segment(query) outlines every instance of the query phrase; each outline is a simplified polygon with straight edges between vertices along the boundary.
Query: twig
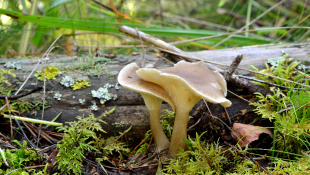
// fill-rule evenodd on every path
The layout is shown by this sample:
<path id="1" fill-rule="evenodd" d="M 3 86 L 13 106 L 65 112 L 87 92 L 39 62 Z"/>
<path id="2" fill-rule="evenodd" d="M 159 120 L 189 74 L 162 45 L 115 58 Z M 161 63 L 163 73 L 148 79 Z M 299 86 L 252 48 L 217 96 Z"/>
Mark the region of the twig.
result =
<path id="1" fill-rule="evenodd" d="M 225 107 L 223 107 L 225 111 L 230 124 L 231 127 L 232 125 L 232 123 L 229 115 Z"/>
<path id="2" fill-rule="evenodd" d="M 105 169 L 100 163 L 97 159 L 97 162 L 99 166 L 104 172 L 106 175 L 110 175 L 109 174 Z"/>
<path id="3" fill-rule="evenodd" d="M 230 130 L 231 130 L 231 126 L 230 128 L 227 124 L 217 117 L 216 117 L 213 115 L 212 115 L 211 111 L 208 106 L 206 101 L 204 100 L 203 100 L 205 104 L 206 105 L 208 110 L 210 114 L 213 119 L 216 119 L 220 121 Z"/>
<path id="4" fill-rule="evenodd" d="M 22 168 L 22 170 L 30 169 L 41 168 L 47 166 L 45 165 L 37 165 L 33 166 L 27 167 Z M 11 171 L 4 175 L 8 175 L 16 171 L 20 170 L 20 168 L 16 169 L 15 169 Z"/>
<path id="5" fill-rule="evenodd" d="M 119 137 L 112 141 L 104 145 L 104 147 L 112 143 L 114 143 L 118 140 L 132 128 L 132 126 L 129 127 L 129 128 L 122 133 Z"/>
<path id="6" fill-rule="evenodd" d="M 251 103 L 251 102 L 240 96 L 234 93 L 229 90 L 227 90 L 228 92 L 243 100 L 249 103 Z"/>
<path id="7" fill-rule="evenodd" d="M 255 81 L 266 84 L 272 86 L 278 87 L 284 89 L 291 89 L 291 87 L 283 86 L 273 83 L 257 79 L 241 75 L 238 75 L 239 77 L 250 80 Z M 293 88 L 293 90 L 299 90 L 310 91 L 310 89 L 302 88 Z"/>
<path id="8" fill-rule="evenodd" d="M 240 63 L 243 58 L 243 55 L 238 55 L 233 61 L 229 68 L 223 73 L 224 75 L 225 80 L 228 81 L 229 81 L 231 77 L 235 71 L 238 67 Z"/>
<path id="9" fill-rule="evenodd" d="M 12 123 L 12 119 L 10 111 L 10 107 L 9 104 L 8 99 L 9 98 L 5 97 L 6 104 L 9 112 L 10 125 L 11 131 L 11 139 L 13 139 L 13 130 Z"/>
<path id="10" fill-rule="evenodd" d="M 135 166 L 133 168 L 139 165 L 140 164 L 141 164 L 151 159 L 156 156 L 161 154 L 167 150 L 169 148 L 167 148 L 158 153 L 156 152 L 151 156 L 141 161 L 136 163 L 137 164 L 132 165 Z"/>
<path id="11" fill-rule="evenodd" d="M 138 27 L 137 29 L 136 27 L 136 31 L 141 43 L 142 47 L 142 63 L 141 67 L 142 69 L 145 65 L 146 58 L 145 57 L 145 51 L 143 42 L 139 33 Z"/>
<path id="12" fill-rule="evenodd" d="M 197 121 L 197 122 L 188 128 L 187 131 L 188 131 L 197 125 L 201 120 L 204 116 L 202 115 Z"/>
<path id="13" fill-rule="evenodd" d="M 23 129 L 18 121 L 15 117 L 14 115 L 15 122 L 17 123 L 17 124 L 23 135 L 28 142 L 32 148 L 37 148 L 40 149 L 38 147 L 31 142 L 25 133 Z"/>
<path id="14" fill-rule="evenodd" d="M 142 145 L 152 134 L 151 132 L 145 139 L 141 141 L 139 145 L 137 145 L 129 156 L 130 157 L 133 155 L 140 145 Z"/>
<path id="15" fill-rule="evenodd" d="M 7 98 L 9 100 L 13 100 L 18 99 L 25 96 L 29 95 L 38 91 L 44 88 L 42 87 L 44 86 L 39 86 L 34 89 L 28 92 L 23 93 L 18 95 L 2 96 L 0 96 L 0 99 L 4 99 Z"/>

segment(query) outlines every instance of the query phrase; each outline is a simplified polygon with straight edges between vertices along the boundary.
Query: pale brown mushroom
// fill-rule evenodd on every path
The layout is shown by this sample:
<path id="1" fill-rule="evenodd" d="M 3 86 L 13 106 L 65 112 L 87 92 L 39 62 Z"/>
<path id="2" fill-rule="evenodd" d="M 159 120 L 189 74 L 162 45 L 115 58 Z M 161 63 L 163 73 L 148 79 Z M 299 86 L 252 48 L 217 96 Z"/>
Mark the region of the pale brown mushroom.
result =
<path id="1" fill-rule="evenodd" d="M 169 147 L 169 141 L 167 137 L 163 131 L 160 124 L 160 112 L 162 101 L 166 101 L 174 110 L 175 108 L 171 98 L 167 92 L 160 86 L 154 83 L 148 82 L 141 79 L 136 73 L 139 68 L 136 63 L 131 63 L 123 68 L 120 72 L 118 76 L 118 81 L 123 87 L 137 92 L 141 94 L 143 98 L 146 105 L 150 112 L 150 124 L 151 130 L 155 139 L 158 150 L 161 151 Z"/>
<path id="2" fill-rule="evenodd" d="M 161 70 L 146 68 L 142 68 L 137 71 L 138 76 L 142 78 L 143 80 L 155 83 L 163 87 L 169 94 L 172 99 L 176 109 L 176 117 L 173 130 L 171 141 L 169 148 L 169 156 L 175 156 L 179 149 L 179 147 L 183 149 L 187 149 L 187 144 L 182 140 L 187 138 L 187 125 L 188 121 L 189 113 L 192 108 L 199 100 L 204 99 L 212 103 L 218 103 L 225 107 L 229 107 L 231 104 L 231 102 L 225 98 L 227 91 L 226 82 L 221 74 L 213 71 L 209 69 L 204 66 L 202 61 L 197 63 L 189 63 L 184 61 L 180 61 L 171 68 Z"/>

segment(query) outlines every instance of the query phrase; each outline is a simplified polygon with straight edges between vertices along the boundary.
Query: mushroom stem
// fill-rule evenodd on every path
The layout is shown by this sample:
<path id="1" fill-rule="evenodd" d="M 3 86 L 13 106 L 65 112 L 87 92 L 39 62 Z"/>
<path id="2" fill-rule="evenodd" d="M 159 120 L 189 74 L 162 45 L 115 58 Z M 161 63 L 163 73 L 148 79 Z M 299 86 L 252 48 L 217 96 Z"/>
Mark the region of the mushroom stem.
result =
<path id="1" fill-rule="evenodd" d="M 172 131 L 171 141 L 168 154 L 170 156 L 175 156 L 179 150 L 179 148 L 186 150 L 187 149 L 187 145 L 185 141 L 182 139 L 186 139 L 187 137 L 187 127 L 189 115 L 190 110 L 186 111 L 180 110 L 179 111 L 177 107 L 176 112 L 176 118 L 174 124 L 173 133 Z"/>
<path id="2" fill-rule="evenodd" d="M 167 137 L 161 127 L 160 120 L 160 110 L 150 110 L 150 124 L 151 130 L 154 136 L 155 140 L 156 146 L 159 152 L 167 148 L 168 148 L 170 143 Z M 167 152 L 166 150 L 165 152 Z"/>
<path id="3" fill-rule="evenodd" d="M 151 95 L 141 94 L 144 100 L 144 101 L 150 112 L 150 122 L 151 130 L 155 139 L 156 145 L 158 149 L 159 152 L 169 147 L 170 142 L 169 141 L 167 137 L 163 131 L 161 127 L 160 120 L 160 111 L 162 103 L 162 100 L 156 97 Z"/>

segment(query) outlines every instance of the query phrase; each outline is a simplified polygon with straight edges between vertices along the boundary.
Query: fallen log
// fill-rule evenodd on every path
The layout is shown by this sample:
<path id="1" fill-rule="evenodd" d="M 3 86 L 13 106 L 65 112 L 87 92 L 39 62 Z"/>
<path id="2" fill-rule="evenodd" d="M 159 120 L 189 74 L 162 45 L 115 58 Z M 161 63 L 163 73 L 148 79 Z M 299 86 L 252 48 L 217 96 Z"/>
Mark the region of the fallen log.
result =
<path id="1" fill-rule="evenodd" d="M 126 65 L 131 62 L 135 62 L 141 65 L 142 55 L 129 55 L 127 56 L 117 56 L 114 60 L 106 62 L 106 70 L 98 70 L 103 72 L 100 77 L 84 75 L 91 70 L 79 70 L 63 71 L 62 75 L 53 80 L 47 81 L 45 85 L 42 81 L 38 81 L 37 78 L 32 75 L 24 88 L 24 92 L 31 90 L 38 86 L 45 86 L 46 95 L 46 100 L 50 107 L 44 110 L 43 116 L 41 110 L 35 112 L 33 111 L 27 113 L 27 117 L 38 119 L 42 119 L 50 121 L 61 112 L 61 116 L 55 122 L 63 122 L 74 121 L 77 116 L 87 115 L 92 112 L 97 116 L 101 115 L 104 111 L 109 110 L 116 106 L 116 111 L 103 119 L 108 124 L 103 124 L 103 129 L 108 133 L 104 136 L 110 136 L 122 132 L 131 126 L 133 127 L 126 135 L 125 139 L 138 141 L 143 138 L 146 131 L 149 130 L 149 116 L 148 111 L 144 104 L 142 97 L 138 94 L 132 91 L 122 88 L 118 90 L 110 87 L 109 92 L 118 96 L 116 100 L 107 101 L 104 105 L 100 105 L 99 99 L 92 97 L 91 90 L 96 90 L 108 83 L 115 85 L 117 82 L 117 76 L 108 77 L 106 72 L 116 74 Z M 243 54 L 243 59 L 240 64 L 241 67 L 246 67 L 250 63 L 255 66 L 260 68 L 264 67 L 264 63 L 267 59 L 272 57 L 281 56 L 281 51 L 283 50 L 296 60 L 304 62 L 308 58 L 310 51 L 310 43 L 290 43 L 288 44 L 276 44 L 217 50 L 203 51 L 204 54 L 192 52 L 198 57 L 216 62 L 230 65 L 234 58 L 239 54 Z M 22 70 L 16 72 L 17 78 L 7 78 L 17 89 L 24 81 L 38 60 L 23 60 L 1 59 L 1 62 L 14 61 L 18 61 L 22 66 Z M 59 83 L 64 75 L 68 75 L 74 78 L 89 78 L 91 83 L 91 87 L 74 91 L 70 88 L 65 87 Z M 233 105 L 226 109 L 230 116 L 236 115 L 242 110 L 246 109 L 249 111 L 245 119 L 253 114 L 247 102 L 240 99 L 229 93 L 227 98 L 232 101 Z M 173 66 L 170 62 L 165 59 L 148 54 L 145 57 L 145 67 L 154 67 L 161 69 Z M 78 60 L 83 58 L 73 57 L 64 57 L 60 58 L 49 58 L 48 66 L 62 67 L 78 65 Z M 43 91 L 40 91 L 18 99 L 25 102 L 30 101 L 37 101 L 43 99 Z M 212 114 L 226 121 L 223 117 L 223 108 L 219 105 L 211 105 Z M 235 93 L 250 97 L 250 94 L 235 86 L 228 84 L 228 89 Z M 90 101 L 95 101 L 99 107 L 98 111 L 91 111 L 89 107 L 93 103 Z M 54 98 L 55 91 L 63 95 L 60 101 Z M 163 104 L 163 109 L 170 109 L 169 104 Z M 79 99 L 85 99 L 85 105 L 79 103 Z M 248 74 L 248 72 L 237 70 L 241 74 Z M 0 63 L 0 69 L 5 68 Z M 40 63 L 39 68 L 45 66 Z M 105 64 L 103 61 L 96 64 Z M 239 120 L 235 116 L 234 121 Z M 194 106 L 193 112 L 196 110 Z"/>

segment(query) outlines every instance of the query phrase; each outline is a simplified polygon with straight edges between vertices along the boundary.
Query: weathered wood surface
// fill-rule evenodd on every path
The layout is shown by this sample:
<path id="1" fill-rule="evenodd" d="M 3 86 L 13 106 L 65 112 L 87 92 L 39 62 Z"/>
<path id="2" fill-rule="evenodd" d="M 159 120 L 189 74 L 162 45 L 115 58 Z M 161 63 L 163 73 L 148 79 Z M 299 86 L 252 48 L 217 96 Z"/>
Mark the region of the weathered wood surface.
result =
<path id="1" fill-rule="evenodd" d="M 89 107 L 94 99 L 99 105 L 99 100 L 92 97 L 91 90 L 97 90 L 102 87 L 107 83 L 116 84 L 117 80 L 117 76 L 107 77 L 105 73 L 99 77 L 90 77 L 83 75 L 83 72 L 77 71 L 65 72 L 55 80 L 47 81 L 45 86 L 47 95 L 46 99 L 51 107 L 44 111 L 43 120 L 51 120 L 61 112 L 61 116 L 57 119 L 57 122 L 75 121 L 76 116 L 87 115 L 92 112 L 97 116 L 117 105 L 115 112 L 102 119 L 108 123 L 103 125 L 104 130 L 107 131 L 107 136 L 115 133 L 122 132 L 129 127 L 133 126 L 131 130 L 127 135 L 127 138 L 141 139 L 149 128 L 149 116 L 148 111 L 144 104 L 142 97 L 138 94 L 132 91 L 122 88 L 118 90 L 114 88 L 109 89 L 109 92 L 118 95 L 118 99 L 106 102 L 104 106 L 100 106 L 99 111 L 91 111 Z M 263 67 L 265 62 L 268 58 L 280 56 L 282 50 L 289 54 L 297 60 L 301 61 L 305 61 L 310 54 L 310 43 L 293 43 L 291 44 L 283 44 L 256 46 L 237 48 L 218 50 L 214 50 L 192 53 L 200 58 L 224 64 L 230 65 L 233 59 L 239 54 L 243 54 L 244 58 L 239 66 L 250 69 L 247 64 L 251 64 L 257 67 Z M 64 75 L 69 75 L 75 78 L 89 78 L 91 81 L 91 87 L 75 91 L 70 88 L 66 88 L 59 83 Z M 108 69 L 110 73 L 117 73 L 127 64 L 132 61 L 141 64 L 142 56 L 117 56 L 116 60 L 108 62 Z M 36 60 L 19 60 L 23 67 L 23 71 L 16 71 L 18 78 L 14 79 L 12 83 L 18 88 L 29 74 L 29 70 L 33 69 L 37 62 Z M 236 114 L 241 110 L 250 108 L 247 103 L 228 93 L 228 97 L 233 103 L 232 107 L 227 108 L 229 115 L 232 116 Z M 173 66 L 163 58 L 158 58 L 153 55 L 148 54 L 146 57 L 146 67 L 155 67 L 160 69 Z M 51 58 L 48 64 L 49 66 L 54 65 L 55 67 L 66 66 L 77 64 L 77 58 Z M 27 83 L 24 89 L 31 89 L 38 85 L 43 85 L 43 82 L 37 80 L 33 75 Z M 43 92 L 39 92 L 20 99 L 24 101 L 38 100 L 43 98 Z M 212 112 L 214 116 L 222 117 L 223 109 L 219 104 L 215 111 Z M 56 91 L 64 95 L 60 101 L 53 98 Z M 29 114 L 28 117 L 41 119 L 42 115 L 42 111 L 38 111 L 36 116 Z M 229 89 L 237 93 L 241 90 L 236 89 L 228 85 Z M 78 99 L 85 99 L 87 104 L 81 105 Z M 66 63 L 57 63 L 61 60 L 69 60 L 73 60 Z M 163 104 L 163 110 L 169 108 L 169 104 Z M 1 59 L 0 62 L 12 61 L 14 60 Z M 238 71 L 239 73 L 248 74 L 248 72 L 244 72 Z M 3 64 L 0 64 L 0 69 L 3 68 Z M 40 63 L 39 68 L 44 67 Z M 252 112 L 247 115 L 252 115 Z"/>
<path id="2" fill-rule="evenodd" d="M 237 48 L 224 49 L 216 50 L 210 50 L 194 52 L 188 52 L 199 58 L 205 60 L 216 62 L 228 65 L 230 65 L 233 59 L 238 55 L 243 54 L 243 59 L 238 67 L 244 68 L 251 69 L 248 65 L 253 65 L 261 69 L 265 67 L 264 63 L 268 58 L 278 57 L 282 55 L 282 51 L 289 54 L 294 59 L 302 62 L 306 61 L 310 54 L 310 42 L 305 42 L 303 43 L 291 43 L 277 44 L 273 44 L 254 46 L 249 46 Z M 242 71 L 237 69 L 237 74 L 248 74 L 249 72 Z M 217 66 L 221 68 L 227 68 L 222 66 Z M 306 65 L 310 63 L 307 61 Z"/>

